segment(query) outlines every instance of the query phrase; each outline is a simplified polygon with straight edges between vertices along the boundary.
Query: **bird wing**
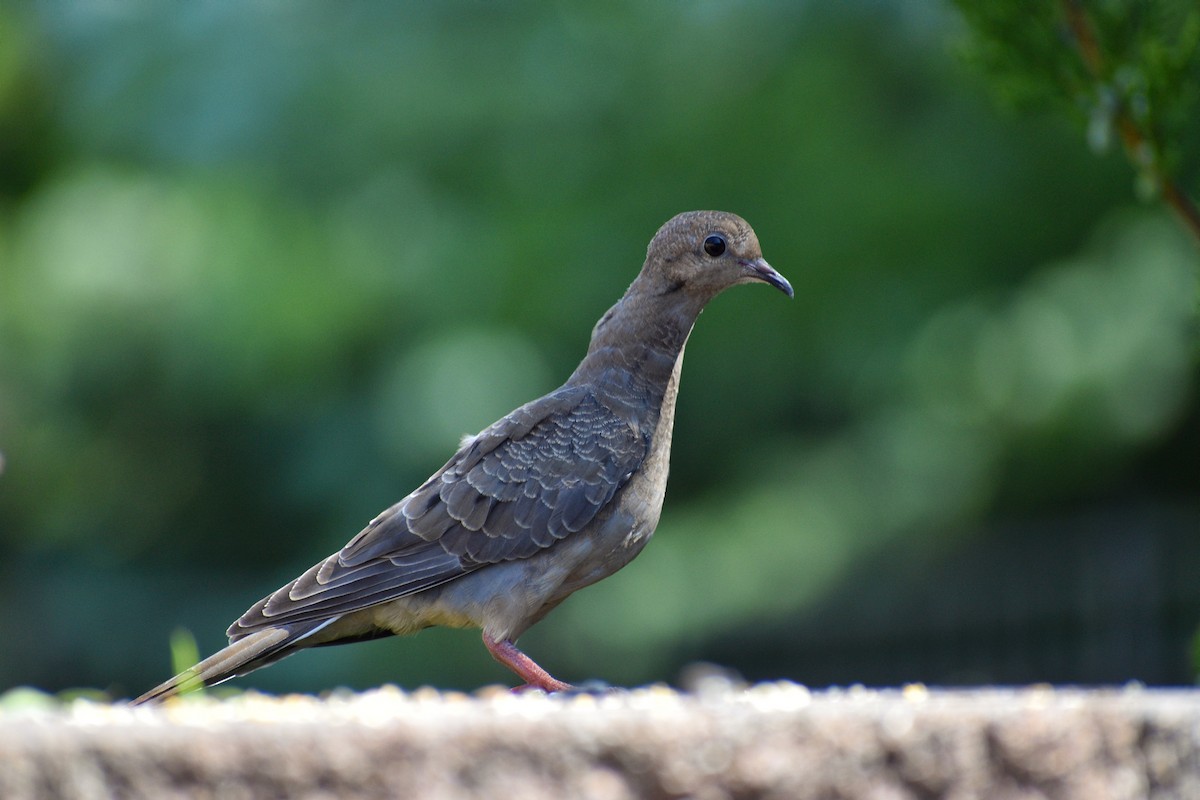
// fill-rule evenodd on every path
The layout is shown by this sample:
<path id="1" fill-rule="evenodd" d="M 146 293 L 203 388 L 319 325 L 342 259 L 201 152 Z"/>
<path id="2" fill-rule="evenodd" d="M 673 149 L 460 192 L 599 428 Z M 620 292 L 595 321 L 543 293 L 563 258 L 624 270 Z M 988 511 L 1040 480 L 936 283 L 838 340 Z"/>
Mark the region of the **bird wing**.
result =
<path id="1" fill-rule="evenodd" d="M 488 564 L 528 557 L 587 526 L 630 478 L 647 456 L 650 434 L 609 408 L 584 387 L 565 387 L 516 410 L 466 442 L 446 464 L 414 492 L 378 516 L 344 548 L 255 605 L 230 627 L 228 634 L 234 641 L 259 629 L 337 616 L 412 594 L 452 580 Z"/>

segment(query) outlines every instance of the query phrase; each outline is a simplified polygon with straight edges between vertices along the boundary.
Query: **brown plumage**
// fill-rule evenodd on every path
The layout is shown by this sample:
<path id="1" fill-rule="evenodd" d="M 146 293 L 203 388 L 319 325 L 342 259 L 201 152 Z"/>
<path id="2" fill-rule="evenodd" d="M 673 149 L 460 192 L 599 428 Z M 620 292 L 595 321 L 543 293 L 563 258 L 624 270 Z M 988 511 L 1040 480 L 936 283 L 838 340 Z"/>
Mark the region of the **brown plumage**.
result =
<path id="1" fill-rule="evenodd" d="M 642 270 L 621 299 L 596 324 L 586 356 L 563 386 L 521 407 L 464 442 L 456 454 L 419 488 L 377 517 L 345 547 L 253 606 L 229 628 L 230 646 L 138 698 L 135 703 L 160 700 L 199 685 L 211 685 L 265 666 L 302 648 L 410 633 L 432 625 L 481 628 L 487 649 L 531 686 L 551 691 L 567 689 L 514 646 L 515 639 L 571 593 L 617 571 L 639 553 L 657 526 L 666 484 L 675 402 L 684 346 L 696 318 L 707 302 L 729 286 L 762 281 L 792 296 L 792 286 L 763 260 L 754 230 L 735 214 L 704 211 L 680 214 L 664 224 L 651 241 Z"/>

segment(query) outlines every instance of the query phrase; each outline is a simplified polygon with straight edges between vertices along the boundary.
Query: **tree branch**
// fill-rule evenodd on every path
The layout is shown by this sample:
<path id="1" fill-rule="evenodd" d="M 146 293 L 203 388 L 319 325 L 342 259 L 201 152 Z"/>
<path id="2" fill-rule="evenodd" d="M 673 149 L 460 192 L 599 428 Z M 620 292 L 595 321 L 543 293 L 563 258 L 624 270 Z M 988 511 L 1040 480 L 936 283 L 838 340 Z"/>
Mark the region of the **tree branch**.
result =
<path id="1" fill-rule="evenodd" d="M 1164 171 L 1159 153 L 1152 140 L 1133 118 L 1124 102 L 1119 102 L 1115 111 L 1113 121 L 1128 159 L 1135 168 L 1148 170 L 1160 190 L 1161 198 L 1177 215 L 1186 229 L 1191 233 L 1196 243 L 1200 246 L 1200 209 L 1175 178 Z M 1098 82 L 1104 82 L 1109 78 L 1102 49 L 1081 0 L 1062 0 L 1063 13 L 1076 45 L 1081 59 L 1092 78 Z"/>

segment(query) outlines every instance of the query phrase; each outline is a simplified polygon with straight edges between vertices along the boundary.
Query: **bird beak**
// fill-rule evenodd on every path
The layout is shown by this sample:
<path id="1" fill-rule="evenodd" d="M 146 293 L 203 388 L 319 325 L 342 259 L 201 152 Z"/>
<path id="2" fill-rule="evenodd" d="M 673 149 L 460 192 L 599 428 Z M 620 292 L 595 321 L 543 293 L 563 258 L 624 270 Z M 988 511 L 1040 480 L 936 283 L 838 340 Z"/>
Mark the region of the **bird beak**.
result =
<path id="1" fill-rule="evenodd" d="M 790 283 L 778 272 L 767 263 L 762 257 L 751 260 L 739 259 L 738 263 L 746 269 L 750 280 L 765 282 L 783 292 L 790 298 L 794 298 L 794 291 Z"/>

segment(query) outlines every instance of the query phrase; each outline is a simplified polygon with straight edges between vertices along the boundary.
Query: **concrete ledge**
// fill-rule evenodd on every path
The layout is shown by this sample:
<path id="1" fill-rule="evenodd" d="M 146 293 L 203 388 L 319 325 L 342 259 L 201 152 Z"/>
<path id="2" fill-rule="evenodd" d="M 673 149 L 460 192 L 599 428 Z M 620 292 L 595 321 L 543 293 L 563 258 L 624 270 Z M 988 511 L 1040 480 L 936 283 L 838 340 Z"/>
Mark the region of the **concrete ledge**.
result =
<path id="1" fill-rule="evenodd" d="M 792 684 L 765 684 L 746 689 L 711 680 L 687 695 L 663 688 L 564 698 L 486 690 L 472 696 L 423 690 L 408 695 L 394 689 L 326 698 L 243 696 L 222 702 L 206 699 L 135 709 L 79 701 L 61 709 L 0 713 L 0 798 L 245 798 L 635 798 L 966 798 L 1102 800 L 1133 798 L 1200 798 L 1200 691 L 1110 690 L 928 691 L 919 685 L 896 691 L 840 690 L 813 692 Z"/>

